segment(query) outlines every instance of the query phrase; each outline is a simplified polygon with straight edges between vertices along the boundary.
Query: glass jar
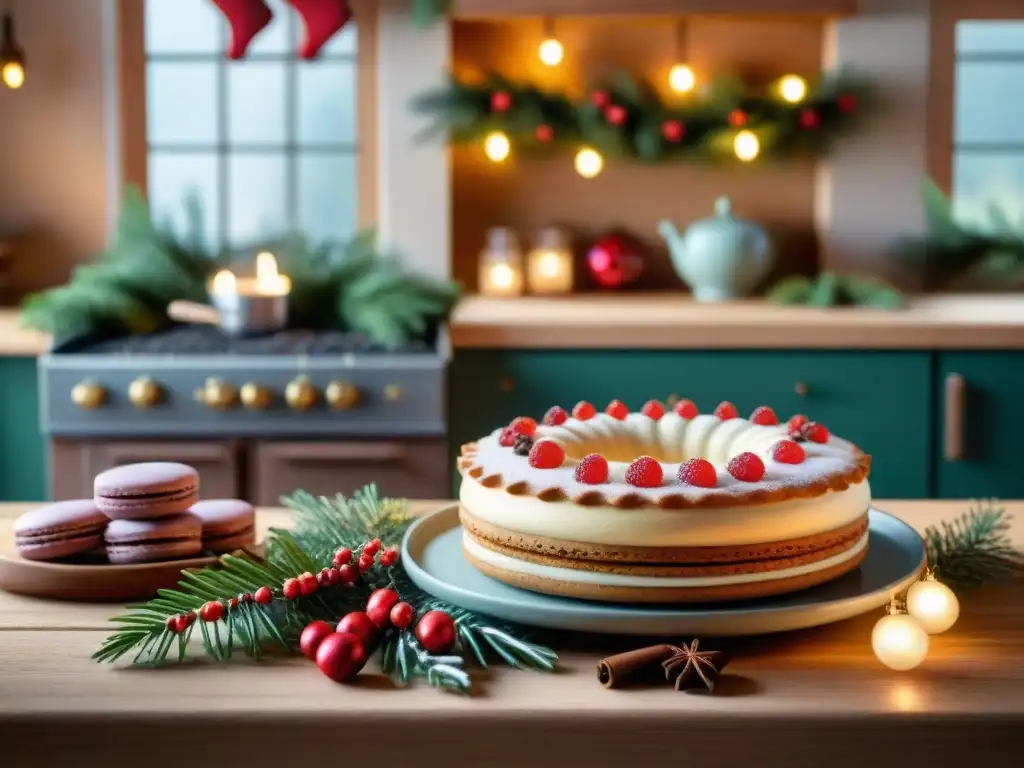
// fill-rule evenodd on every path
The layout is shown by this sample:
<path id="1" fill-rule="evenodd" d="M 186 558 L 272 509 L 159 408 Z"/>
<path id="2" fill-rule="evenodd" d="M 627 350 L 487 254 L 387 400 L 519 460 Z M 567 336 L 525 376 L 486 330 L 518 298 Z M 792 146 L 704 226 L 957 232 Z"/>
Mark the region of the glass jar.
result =
<path id="1" fill-rule="evenodd" d="M 523 259 L 517 235 L 510 228 L 493 228 L 487 231 L 487 242 L 479 257 L 479 277 L 478 286 L 480 295 L 495 297 L 512 297 L 521 295 L 523 291 Z"/>
<path id="2" fill-rule="evenodd" d="M 537 294 L 558 294 L 572 292 L 574 283 L 574 259 L 565 234 L 557 228 L 547 228 L 540 232 L 534 249 L 529 253 L 527 261 L 527 274 L 530 291 Z"/>

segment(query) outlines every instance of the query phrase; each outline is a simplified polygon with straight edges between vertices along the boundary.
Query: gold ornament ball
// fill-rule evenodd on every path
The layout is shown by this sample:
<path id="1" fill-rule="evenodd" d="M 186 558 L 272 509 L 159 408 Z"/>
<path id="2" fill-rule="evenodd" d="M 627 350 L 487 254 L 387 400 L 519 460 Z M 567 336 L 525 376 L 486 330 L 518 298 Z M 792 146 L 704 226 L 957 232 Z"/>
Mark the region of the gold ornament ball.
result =
<path id="1" fill-rule="evenodd" d="M 906 671 L 917 667 L 926 657 L 929 645 L 929 636 L 917 621 L 907 614 L 898 613 L 884 616 L 875 624 L 871 638 L 873 651 L 881 663 L 893 670 Z"/>
<path id="2" fill-rule="evenodd" d="M 957 620 L 960 612 L 959 602 L 951 589 L 931 576 L 927 576 L 924 580 L 914 583 L 909 589 L 907 595 L 907 609 L 910 616 L 929 634 L 939 634 L 951 628 Z"/>

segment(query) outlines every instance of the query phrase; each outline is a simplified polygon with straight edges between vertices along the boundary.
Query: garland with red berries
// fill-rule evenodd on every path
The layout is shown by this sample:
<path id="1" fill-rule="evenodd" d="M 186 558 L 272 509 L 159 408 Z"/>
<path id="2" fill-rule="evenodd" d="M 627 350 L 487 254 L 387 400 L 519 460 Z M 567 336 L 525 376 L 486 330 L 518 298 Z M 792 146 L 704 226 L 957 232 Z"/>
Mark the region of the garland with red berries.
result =
<path id="1" fill-rule="evenodd" d="M 585 100 L 577 100 L 562 92 L 547 91 L 528 83 L 516 83 L 493 73 L 480 82 L 451 77 L 447 86 L 417 96 L 412 105 L 415 112 L 434 120 L 426 136 L 447 132 L 452 143 L 474 143 L 495 132 L 505 133 L 514 149 L 535 153 L 565 147 L 577 150 L 586 145 L 604 154 L 653 163 L 677 160 L 712 162 L 737 161 L 735 142 L 738 132 L 748 130 L 758 139 L 760 159 L 819 155 L 826 153 L 836 138 L 852 127 L 863 112 L 867 90 L 852 76 L 825 74 L 797 104 L 752 89 L 739 79 L 719 78 L 702 93 L 667 101 L 647 82 L 621 74 L 591 91 Z"/>
<path id="2" fill-rule="evenodd" d="M 372 484 L 350 497 L 318 498 L 300 490 L 282 502 L 294 511 L 294 530 L 270 530 L 264 557 L 251 552 L 222 556 L 219 567 L 183 571 L 178 590 L 160 590 L 157 597 L 145 603 L 129 606 L 124 614 L 111 619 L 121 626 L 92 657 L 99 662 L 112 662 L 134 652 L 133 664 L 158 665 L 166 662 L 174 647 L 176 661 L 183 660 L 196 627 L 207 655 L 218 661 L 228 661 L 237 650 L 256 660 L 269 650 L 302 651 L 331 679 L 341 682 L 354 678 L 378 649 L 383 672 L 403 684 L 420 675 L 433 687 L 467 693 L 472 681 L 464 665 L 468 659 L 484 667 L 492 657 L 516 667 L 552 671 L 558 657 L 552 650 L 519 637 L 517 630 L 432 598 L 408 581 L 396 548 L 410 522 L 404 500 L 380 499 Z"/>

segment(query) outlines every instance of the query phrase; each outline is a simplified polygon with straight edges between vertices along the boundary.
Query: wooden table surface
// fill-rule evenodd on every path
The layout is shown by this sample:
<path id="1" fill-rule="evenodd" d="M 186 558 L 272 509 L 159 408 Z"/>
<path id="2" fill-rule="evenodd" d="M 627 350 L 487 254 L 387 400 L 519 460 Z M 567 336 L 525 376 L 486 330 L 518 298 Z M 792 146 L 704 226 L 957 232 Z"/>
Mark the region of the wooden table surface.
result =
<path id="1" fill-rule="evenodd" d="M 1024 581 L 1015 580 L 962 594 L 962 618 L 952 630 L 934 639 L 927 662 L 910 673 L 889 672 L 872 657 L 869 635 L 881 612 L 818 629 L 740 642 L 715 697 L 674 692 L 666 687 L 607 692 L 595 679 L 595 663 L 605 654 L 638 646 L 639 642 L 562 636 L 551 641 L 562 653 L 559 672 L 551 675 L 497 668 L 479 674 L 478 692 L 471 698 L 442 694 L 422 684 L 401 692 L 371 667 L 352 686 L 335 686 L 303 658 L 217 665 L 203 660 L 151 671 L 96 664 L 88 658 L 112 627 L 108 622 L 119 606 L 46 602 L 0 592 L 0 766 L 106 765 L 275 765 L 294 760 L 389 766 L 404 762 L 497 768 L 516 765 L 633 765 L 667 757 L 704 766 L 852 766 L 963 765 L 972 758 L 984 766 L 1020 765 L 1024 754 Z M 877 502 L 919 529 L 967 510 L 968 501 Z M 26 505 L 0 505 L 0 546 L 10 548 L 10 523 Z M 1013 543 L 1024 550 L 1024 502 L 1010 502 Z M 287 524 L 287 512 L 266 509 L 260 513 L 260 527 Z M 419 514 L 445 502 L 415 502 Z"/>

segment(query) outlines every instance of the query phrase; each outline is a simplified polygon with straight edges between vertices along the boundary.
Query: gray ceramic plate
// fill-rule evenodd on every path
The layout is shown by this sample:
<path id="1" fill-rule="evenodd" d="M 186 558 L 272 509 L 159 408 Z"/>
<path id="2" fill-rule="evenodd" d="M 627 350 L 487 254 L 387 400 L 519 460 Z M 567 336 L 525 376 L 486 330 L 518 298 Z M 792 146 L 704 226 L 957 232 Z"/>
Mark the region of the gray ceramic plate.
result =
<path id="1" fill-rule="evenodd" d="M 689 635 L 742 636 L 801 629 L 843 620 L 885 606 L 893 595 L 913 583 L 926 563 L 922 539 L 911 527 L 890 515 L 873 509 L 870 513 L 870 536 L 868 553 L 860 568 L 832 582 L 785 596 L 738 602 L 692 606 L 625 605 L 591 602 L 538 594 L 505 585 L 478 572 L 463 558 L 457 505 L 452 505 L 414 523 L 406 534 L 402 550 L 405 569 L 414 583 L 425 591 L 452 604 L 504 620 L 554 629 L 633 635 Z"/>

